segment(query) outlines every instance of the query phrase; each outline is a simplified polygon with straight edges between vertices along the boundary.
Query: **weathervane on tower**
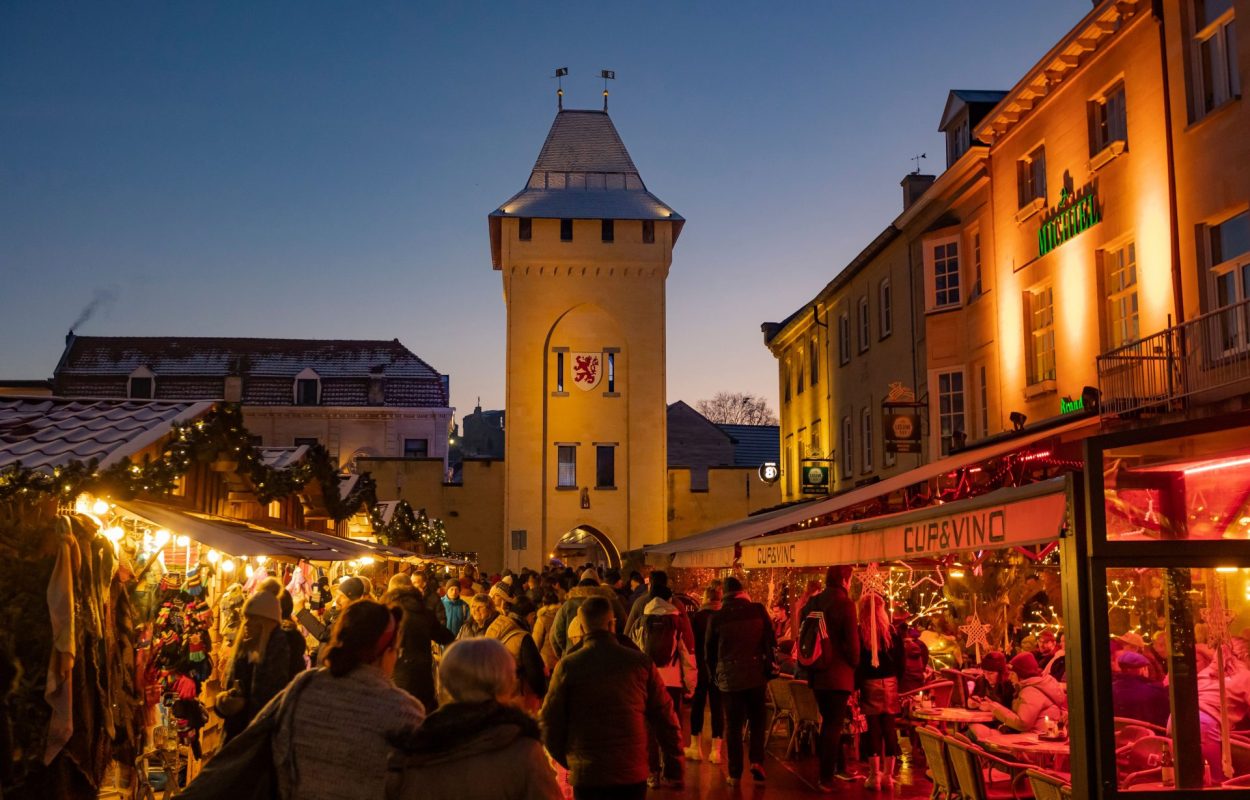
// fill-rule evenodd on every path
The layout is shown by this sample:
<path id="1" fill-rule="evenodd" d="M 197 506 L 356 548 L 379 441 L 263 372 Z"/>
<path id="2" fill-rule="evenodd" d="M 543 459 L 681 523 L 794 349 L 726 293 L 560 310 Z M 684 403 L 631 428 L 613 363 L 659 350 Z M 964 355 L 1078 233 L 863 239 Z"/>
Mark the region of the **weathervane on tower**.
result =
<path id="1" fill-rule="evenodd" d="M 601 76 L 604 80 L 604 86 L 603 95 L 604 105 L 603 109 L 605 113 L 608 111 L 608 99 L 609 93 L 607 81 L 615 79 L 615 72 L 612 70 L 601 70 Z"/>
<path id="2" fill-rule="evenodd" d="M 558 83 L 557 97 L 558 105 L 558 111 L 563 111 L 563 106 L 562 102 L 563 100 L 562 77 L 566 76 L 569 73 L 567 67 L 556 68 L 554 77 L 557 79 Z"/>

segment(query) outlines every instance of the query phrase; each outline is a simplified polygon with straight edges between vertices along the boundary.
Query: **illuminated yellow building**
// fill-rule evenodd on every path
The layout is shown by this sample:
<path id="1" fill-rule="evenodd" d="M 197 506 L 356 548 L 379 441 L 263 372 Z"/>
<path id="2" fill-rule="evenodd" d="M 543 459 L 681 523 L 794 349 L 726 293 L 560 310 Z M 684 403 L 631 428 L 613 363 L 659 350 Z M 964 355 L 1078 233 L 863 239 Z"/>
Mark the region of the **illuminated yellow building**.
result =
<path id="1" fill-rule="evenodd" d="M 665 280 L 684 219 L 647 190 L 606 111 L 559 111 L 524 189 L 489 216 L 493 265 L 502 275 L 507 314 L 506 463 L 504 529 L 506 565 L 540 567 L 563 539 L 595 538 L 615 562 L 621 553 L 666 540 Z"/>

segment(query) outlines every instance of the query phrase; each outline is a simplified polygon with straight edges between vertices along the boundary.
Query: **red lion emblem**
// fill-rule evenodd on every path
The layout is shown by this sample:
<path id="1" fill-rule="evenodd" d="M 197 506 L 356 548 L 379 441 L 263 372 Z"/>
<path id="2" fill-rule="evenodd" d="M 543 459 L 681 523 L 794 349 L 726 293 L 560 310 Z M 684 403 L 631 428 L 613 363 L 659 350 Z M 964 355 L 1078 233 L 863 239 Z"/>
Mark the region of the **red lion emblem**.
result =
<path id="1" fill-rule="evenodd" d="M 594 384 L 597 379 L 597 375 L 599 368 L 599 358 L 596 356 L 576 356 L 574 359 L 573 369 L 575 382 L 580 383 Z"/>

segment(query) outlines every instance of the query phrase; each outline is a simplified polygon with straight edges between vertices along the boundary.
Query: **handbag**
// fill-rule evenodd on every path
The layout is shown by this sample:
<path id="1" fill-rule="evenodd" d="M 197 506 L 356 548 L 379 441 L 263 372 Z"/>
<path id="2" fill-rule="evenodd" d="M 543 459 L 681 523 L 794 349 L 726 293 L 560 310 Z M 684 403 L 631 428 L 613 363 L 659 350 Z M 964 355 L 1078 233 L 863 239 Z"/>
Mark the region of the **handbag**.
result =
<path id="1" fill-rule="evenodd" d="M 246 707 L 246 699 L 236 682 L 226 691 L 219 694 L 214 700 L 213 709 L 216 714 L 224 720 L 234 717 L 243 712 Z"/>
<path id="2" fill-rule="evenodd" d="M 292 712 L 299 696 L 312 678 L 323 670 L 313 670 L 301 674 L 277 697 L 269 703 L 244 731 L 224 745 L 220 751 L 208 761 L 193 782 L 175 797 L 179 800 L 219 800 L 224 797 L 233 800 L 276 800 L 279 796 L 279 777 L 273 754 L 273 738 L 283 719 Z"/>

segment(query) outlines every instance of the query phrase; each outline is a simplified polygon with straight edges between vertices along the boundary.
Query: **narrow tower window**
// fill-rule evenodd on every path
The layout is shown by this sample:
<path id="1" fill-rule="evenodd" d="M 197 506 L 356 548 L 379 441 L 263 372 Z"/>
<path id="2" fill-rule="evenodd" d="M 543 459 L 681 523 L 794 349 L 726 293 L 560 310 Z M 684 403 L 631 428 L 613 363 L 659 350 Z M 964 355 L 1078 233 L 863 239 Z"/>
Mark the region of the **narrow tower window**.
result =
<path id="1" fill-rule="evenodd" d="M 556 353 L 556 388 L 557 392 L 564 392 L 565 354 L 562 350 Z"/>
<path id="2" fill-rule="evenodd" d="M 573 219 L 560 219 L 560 235 L 561 241 L 569 242 L 573 240 Z"/>
<path id="3" fill-rule="evenodd" d="M 519 218 L 519 239 L 522 241 L 530 241 L 532 238 L 532 218 Z"/>
<path id="4" fill-rule="evenodd" d="M 614 220 L 606 219 L 601 221 L 601 241 L 610 243 L 614 241 Z"/>
<path id="5" fill-rule="evenodd" d="M 644 220 L 642 223 L 642 238 L 644 243 L 655 243 L 655 224 L 653 220 Z"/>

